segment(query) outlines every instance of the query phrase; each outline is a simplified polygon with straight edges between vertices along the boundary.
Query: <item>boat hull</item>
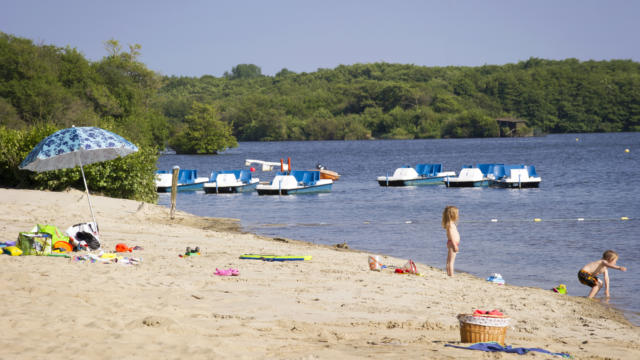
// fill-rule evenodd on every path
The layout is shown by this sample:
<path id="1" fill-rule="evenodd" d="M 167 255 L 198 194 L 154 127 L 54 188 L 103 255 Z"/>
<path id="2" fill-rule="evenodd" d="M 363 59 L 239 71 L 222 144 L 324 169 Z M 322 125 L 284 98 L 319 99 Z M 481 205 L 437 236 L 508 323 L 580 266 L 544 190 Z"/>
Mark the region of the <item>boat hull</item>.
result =
<path id="1" fill-rule="evenodd" d="M 402 180 L 385 180 L 379 179 L 378 182 L 380 186 L 398 187 L 405 186 L 410 186 L 433 185 L 439 185 L 444 184 L 444 177 L 428 177 L 430 178 L 425 178 Z"/>
<path id="2" fill-rule="evenodd" d="M 204 182 L 200 183 L 186 184 L 178 184 L 177 189 L 178 192 L 191 191 L 195 191 L 202 190 L 204 186 Z M 171 192 L 171 186 L 161 186 L 157 187 L 157 192 L 164 193 Z"/>
<path id="3" fill-rule="evenodd" d="M 506 188 L 539 188 L 540 183 L 539 181 L 531 182 L 519 182 L 521 183 L 514 182 L 510 182 L 494 181 L 489 185 L 493 187 Z"/>
<path id="4" fill-rule="evenodd" d="M 257 187 L 257 191 L 259 195 L 284 195 L 305 194 L 316 193 L 331 192 L 332 188 L 332 184 L 325 184 L 321 185 L 317 185 L 287 189 L 287 188 L 278 189 L 272 188 L 265 188 Z"/>
<path id="5" fill-rule="evenodd" d="M 206 194 L 228 193 L 236 193 L 251 192 L 255 191 L 258 183 L 256 183 L 234 186 L 217 186 L 219 187 L 211 186 L 203 186 L 204 190 Z"/>
<path id="6" fill-rule="evenodd" d="M 319 170 L 321 179 L 329 179 L 334 181 L 339 180 L 340 176 L 337 172 L 331 171 L 332 170 L 320 169 L 322 170 Z"/>
<path id="7" fill-rule="evenodd" d="M 481 180 L 479 181 L 446 181 L 445 183 L 447 187 L 487 187 L 489 184 L 488 180 Z"/>

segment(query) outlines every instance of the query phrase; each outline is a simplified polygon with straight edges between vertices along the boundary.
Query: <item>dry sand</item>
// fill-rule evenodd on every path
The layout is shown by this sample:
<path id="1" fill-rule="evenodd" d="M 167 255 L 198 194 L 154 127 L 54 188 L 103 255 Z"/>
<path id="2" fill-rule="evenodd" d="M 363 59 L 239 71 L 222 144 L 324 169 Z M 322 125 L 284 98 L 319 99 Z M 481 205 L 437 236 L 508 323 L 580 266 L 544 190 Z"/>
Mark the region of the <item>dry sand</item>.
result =
<path id="1" fill-rule="evenodd" d="M 471 358 L 520 358 L 516 354 L 488 353 L 445 347 L 446 343 L 459 344 L 460 336 L 456 315 L 477 309 L 500 309 L 515 320 L 507 332 L 507 343 L 515 347 L 538 347 L 584 359 L 640 359 L 640 329 L 628 323 L 619 312 L 592 300 L 557 294 L 549 290 L 492 284 L 464 273 L 449 279 L 442 270 L 418 263 L 422 276 L 395 274 L 389 270 L 378 272 L 368 270 L 366 253 L 283 239 L 272 239 L 240 232 L 235 220 L 200 218 L 179 211 L 172 221 L 166 208 L 133 201 L 91 196 L 101 231 L 103 247 L 112 251 L 117 243 L 144 247 L 131 255 L 144 258 L 141 265 L 104 264 L 72 261 L 63 258 L 30 256 L 0 256 L 0 297 L 4 306 L 0 322 L 0 359 L 304 359 L 413 358 L 448 359 Z M 76 223 L 90 220 L 86 198 L 82 191 L 50 192 L 0 189 L 0 241 L 14 241 L 19 231 L 27 231 L 37 223 L 55 225 L 63 230 Z M 268 262 L 238 259 L 244 253 L 312 255 L 311 262 Z M 214 276 L 215 268 L 239 268 L 238 277 Z M 187 246 L 197 246 L 202 250 L 201 256 L 179 258 Z M 402 266 L 407 260 L 383 256 L 384 264 Z M 539 358 L 550 358 L 544 354 L 529 353 Z"/>

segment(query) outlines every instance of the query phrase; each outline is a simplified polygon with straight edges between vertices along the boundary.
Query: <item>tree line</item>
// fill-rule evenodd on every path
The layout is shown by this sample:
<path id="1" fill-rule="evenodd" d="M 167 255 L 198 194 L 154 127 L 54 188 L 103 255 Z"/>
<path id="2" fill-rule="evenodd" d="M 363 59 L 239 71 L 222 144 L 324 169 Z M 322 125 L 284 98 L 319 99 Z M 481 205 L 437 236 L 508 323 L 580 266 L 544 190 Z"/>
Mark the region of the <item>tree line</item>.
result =
<path id="1" fill-rule="evenodd" d="M 172 124 L 183 124 L 193 102 L 210 104 L 217 109 L 221 120 L 232 127 L 234 137 L 242 141 L 300 140 L 401 139 L 463 137 L 493 137 L 499 134 L 496 118 L 513 117 L 526 120 L 528 129 L 543 133 L 640 131 L 640 64 L 629 60 L 595 61 L 582 62 L 575 59 L 556 61 L 531 58 L 518 63 L 499 66 L 489 65 L 478 67 L 428 67 L 383 63 L 344 65 L 331 69 L 319 69 L 315 72 L 297 74 L 284 69 L 274 76 L 262 76 L 257 66 L 250 64 L 239 65 L 220 79 L 209 75 L 198 77 L 167 77 L 159 92 L 163 100 L 163 112 Z"/>
<path id="2" fill-rule="evenodd" d="M 0 184 L 12 186 L 42 184 L 32 177 L 15 175 L 12 167 L 21 153 L 7 144 L 37 136 L 69 126 L 97 125 L 116 132 L 137 144 L 148 155 L 170 146 L 179 153 L 212 154 L 237 145 L 238 141 L 389 139 L 453 138 L 460 137 L 495 137 L 501 132 L 495 118 L 512 117 L 527 120 L 527 125 L 518 131 L 544 133 L 640 131 L 640 64 L 629 60 L 594 61 L 530 59 L 513 64 L 472 67 L 430 67 L 402 64 L 378 63 L 344 65 L 308 73 L 296 73 L 285 68 L 272 77 L 263 75 L 259 66 L 252 64 L 239 64 L 220 77 L 211 76 L 191 77 L 162 76 L 150 70 L 138 60 L 142 47 L 130 44 L 126 49 L 116 40 L 105 41 L 105 56 L 99 61 L 90 61 L 74 48 L 36 44 L 29 40 L 0 32 L 0 172 Z M 145 155 L 145 162 L 155 162 L 154 156 Z M 146 187 L 151 188 L 154 176 L 150 175 Z"/>

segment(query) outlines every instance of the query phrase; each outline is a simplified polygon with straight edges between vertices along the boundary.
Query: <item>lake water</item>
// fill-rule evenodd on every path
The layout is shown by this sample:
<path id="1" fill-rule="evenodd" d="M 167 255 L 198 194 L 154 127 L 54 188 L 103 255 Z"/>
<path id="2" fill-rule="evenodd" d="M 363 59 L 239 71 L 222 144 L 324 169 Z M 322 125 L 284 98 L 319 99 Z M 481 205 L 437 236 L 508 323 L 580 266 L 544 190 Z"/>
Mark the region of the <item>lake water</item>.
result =
<path id="1" fill-rule="evenodd" d="M 282 142 L 246 142 L 219 155 L 163 155 L 158 161 L 158 168 L 168 170 L 177 165 L 184 169 L 197 169 L 200 176 L 207 176 L 213 170 L 243 169 L 245 158 L 277 162 L 290 156 L 293 169 L 312 169 L 319 163 L 341 174 L 331 193 L 290 196 L 260 196 L 256 193 L 215 195 L 199 192 L 178 194 L 177 209 L 201 216 L 238 218 L 245 230 L 264 235 L 289 238 L 330 245 L 346 242 L 352 248 L 410 259 L 444 269 L 446 257 L 446 235 L 440 224 L 442 210 L 447 205 L 456 205 L 460 210 L 461 248 L 455 264 L 457 270 L 483 277 L 500 272 L 508 284 L 549 288 L 566 283 L 569 295 L 586 296 L 589 289 L 578 282 L 576 274 L 584 264 L 600 258 L 605 249 L 615 249 L 620 255 L 619 264 L 630 268 L 626 273 L 611 269 L 611 304 L 624 310 L 631 322 L 640 325 L 640 247 L 638 243 L 640 231 L 640 206 L 638 184 L 640 177 L 640 133 L 613 133 L 609 134 L 569 134 L 530 138 Z M 442 185 L 398 188 L 379 187 L 375 179 L 405 165 L 414 166 L 419 163 L 443 163 L 443 169 L 458 172 L 464 164 L 487 163 L 523 164 L 534 165 L 543 182 L 539 189 L 449 188 Z M 255 175 L 262 181 L 270 180 L 275 172 L 263 172 L 257 165 Z M 170 194 L 160 194 L 159 204 L 169 206 Z"/>

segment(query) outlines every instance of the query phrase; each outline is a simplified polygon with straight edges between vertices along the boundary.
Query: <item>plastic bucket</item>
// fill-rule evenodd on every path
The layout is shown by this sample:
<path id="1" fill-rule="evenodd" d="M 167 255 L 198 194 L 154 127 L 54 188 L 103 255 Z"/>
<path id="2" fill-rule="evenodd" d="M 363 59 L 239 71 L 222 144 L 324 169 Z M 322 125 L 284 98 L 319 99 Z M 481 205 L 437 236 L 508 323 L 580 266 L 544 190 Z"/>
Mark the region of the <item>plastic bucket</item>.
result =
<path id="1" fill-rule="evenodd" d="M 379 271 L 381 271 L 382 267 L 382 265 L 380 261 L 380 257 L 378 256 L 369 256 L 368 259 L 370 270 Z"/>

